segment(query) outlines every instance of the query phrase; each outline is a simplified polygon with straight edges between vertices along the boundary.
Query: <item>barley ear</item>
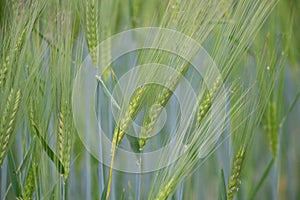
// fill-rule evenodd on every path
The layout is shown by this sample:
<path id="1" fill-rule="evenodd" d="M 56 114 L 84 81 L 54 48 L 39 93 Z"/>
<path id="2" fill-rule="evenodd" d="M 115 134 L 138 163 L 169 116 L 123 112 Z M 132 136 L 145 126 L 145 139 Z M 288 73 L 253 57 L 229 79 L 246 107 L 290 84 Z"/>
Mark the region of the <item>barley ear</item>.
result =
<path id="1" fill-rule="evenodd" d="M 241 171 L 245 156 L 245 147 L 242 145 L 239 149 L 233 161 L 233 166 L 230 179 L 228 185 L 227 198 L 228 200 L 232 200 L 234 196 L 239 189 L 241 182 L 240 178 L 241 174 Z"/>
<path id="2" fill-rule="evenodd" d="M 27 176 L 25 178 L 24 183 L 24 187 L 22 193 L 22 199 L 25 200 L 31 200 L 32 198 L 33 193 L 34 191 L 35 185 L 36 169 L 36 165 L 34 161 L 33 163 L 31 163 Z"/>
<path id="3" fill-rule="evenodd" d="M 144 122 L 143 127 L 140 134 L 139 145 L 140 150 L 142 150 L 145 146 L 150 133 L 152 132 L 155 127 L 155 125 L 158 120 L 161 113 L 173 94 L 174 89 L 175 90 L 179 83 L 183 75 L 185 74 L 189 67 L 189 65 L 182 65 L 178 70 L 178 75 L 177 75 L 173 77 L 169 77 L 168 82 L 167 80 L 166 85 L 159 94 L 155 102 L 151 107 L 149 114 L 151 116 L 144 118 Z"/>
<path id="4" fill-rule="evenodd" d="M 5 84 L 6 76 L 8 71 L 8 67 L 13 59 L 8 55 L 7 57 L 6 55 L 4 62 L 3 60 L 2 68 L 0 68 L 0 88 Z M 17 41 L 13 49 L 13 56 L 11 57 L 15 58 L 14 57 L 20 50 L 23 43 L 23 40 L 25 36 L 26 30 L 25 28 L 24 28 L 21 33 L 17 40 Z"/>
<path id="5" fill-rule="evenodd" d="M 93 62 L 95 66 L 97 66 L 99 61 L 99 50 L 98 46 L 99 42 L 98 29 L 98 19 L 97 8 L 97 4 L 95 4 L 95 0 L 87 0 L 86 3 L 86 23 L 87 41 L 88 47 L 91 54 L 91 57 Z"/>
<path id="6" fill-rule="evenodd" d="M 275 102 L 273 101 L 269 101 L 271 102 L 268 102 L 264 117 L 263 119 L 264 123 L 263 127 L 266 133 L 269 143 L 269 147 L 272 153 L 274 159 L 276 159 L 277 155 L 279 138 L 279 126 L 278 115 L 277 106 Z"/>
<path id="7" fill-rule="evenodd" d="M 113 169 L 115 153 L 117 147 L 123 138 L 126 133 L 126 132 L 131 124 L 131 120 L 135 118 L 137 114 L 138 110 L 138 108 L 141 102 L 142 96 L 145 90 L 145 86 L 140 86 L 134 94 L 134 96 L 131 101 L 129 105 L 129 107 L 122 118 L 121 118 L 114 131 L 112 143 L 111 152 L 111 162 L 110 166 L 108 184 L 107 188 L 106 199 L 108 199 L 109 198 L 112 180 Z"/>
<path id="8" fill-rule="evenodd" d="M 201 123 L 201 122 L 208 112 L 212 104 L 213 99 L 217 92 L 221 81 L 221 77 L 218 77 L 214 83 L 212 88 L 210 90 L 206 95 L 204 99 L 201 103 L 199 107 L 199 109 L 197 113 L 196 126 L 197 127 L 199 127 Z"/>
<path id="9" fill-rule="evenodd" d="M 1 130 L 0 131 L 0 165 L 1 167 L 4 158 L 8 149 L 8 145 L 14 129 L 14 127 L 16 116 L 18 109 L 20 101 L 20 90 L 17 91 L 15 95 L 14 96 L 14 91 L 12 88 L 11 91 L 8 97 L 7 101 L 6 106 L 2 115 L 2 118 L 0 126 Z M 13 99 L 14 97 L 14 103 L 13 101 L 12 103 Z"/>
<path id="10" fill-rule="evenodd" d="M 146 86 L 142 86 L 138 88 L 134 94 L 133 98 L 132 98 L 128 107 L 128 108 L 123 116 L 120 120 L 118 125 L 116 127 L 114 136 L 115 135 L 117 135 L 118 138 L 116 139 L 117 145 L 120 143 L 127 131 L 131 124 L 131 121 L 135 119 L 138 112 L 140 108 L 140 106 L 144 93 L 146 89 Z"/>
<path id="11" fill-rule="evenodd" d="M 164 87 L 160 95 L 155 103 L 151 106 L 149 114 L 149 117 L 144 118 L 144 122 L 143 127 L 141 130 L 139 142 L 139 147 L 141 151 L 145 146 L 149 135 L 154 128 L 157 121 L 158 120 L 161 113 L 166 104 L 172 95 L 174 93 L 170 90 L 165 88 Z"/>
<path id="12" fill-rule="evenodd" d="M 7 72 L 7 65 L 3 64 L 4 68 L 3 66 L 3 69 L 0 69 L 0 88 L 3 84 L 4 86 L 5 80 L 5 79 Z"/>
<path id="13" fill-rule="evenodd" d="M 5 78 L 8 70 L 8 66 L 10 62 L 10 59 L 8 55 L 5 59 L 5 60 L 2 65 L 3 66 L 2 69 L 0 67 L 0 88 L 3 84 L 4 86 L 5 81 Z"/>
<path id="14" fill-rule="evenodd" d="M 59 146 L 58 151 L 58 156 L 60 160 L 64 167 L 64 179 L 66 180 L 68 177 L 70 166 L 71 150 L 72 140 L 70 132 L 70 129 L 66 121 L 66 119 L 65 117 L 69 115 L 67 115 L 66 104 L 68 103 L 62 103 L 61 110 L 59 113 L 58 119 L 59 123 L 58 134 L 58 142 Z"/>

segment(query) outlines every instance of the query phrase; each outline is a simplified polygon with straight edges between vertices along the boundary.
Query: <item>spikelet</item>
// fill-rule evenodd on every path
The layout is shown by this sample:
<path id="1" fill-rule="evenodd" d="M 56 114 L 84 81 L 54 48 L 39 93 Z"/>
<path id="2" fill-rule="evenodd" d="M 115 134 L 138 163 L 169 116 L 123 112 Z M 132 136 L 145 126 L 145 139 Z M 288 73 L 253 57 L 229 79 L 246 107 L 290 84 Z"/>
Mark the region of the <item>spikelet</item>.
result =
<path id="1" fill-rule="evenodd" d="M 269 143 L 269 147 L 272 153 L 274 159 L 276 159 L 277 155 L 279 138 L 279 124 L 278 119 L 277 106 L 275 102 L 271 101 L 269 102 L 268 102 L 264 117 L 264 120 L 263 118 L 264 123 L 263 127 L 266 133 Z"/>
<path id="2" fill-rule="evenodd" d="M 2 118 L 0 128 L 1 128 L 0 133 L 0 166 L 1 166 L 5 155 L 8 149 L 8 147 L 9 141 L 13 132 L 14 126 L 14 124 L 20 101 L 20 90 L 17 91 L 15 95 L 14 96 L 14 91 L 12 88 L 11 91 L 8 97 L 8 98 L 5 109 L 2 115 Z M 14 99 L 14 102 L 11 101 Z"/>
<path id="3" fill-rule="evenodd" d="M 58 122 L 59 120 L 58 137 L 58 155 L 60 160 L 64 167 L 64 179 L 66 180 L 68 177 L 70 165 L 71 149 L 72 142 L 71 137 L 71 136 L 68 124 L 66 124 L 66 120 L 65 116 L 67 116 L 66 109 L 66 102 L 64 106 L 63 104 L 61 107 L 61 111 L 59 113 Z"/>
<path id="4" fill-rule="evenodd" d="M 238 190 L 240 186 L 241 182 L 240 178 L 242 166 L 244 161 L 245 155 L 245 150 L 244 146 L 241 146 L 238 151 L 233 162 L 233 167 L 228 185 L 227 198 L 228 200 L 232 200 L 234 196 Z"/>
<path id="5" fill-rule="evenodd" d="M 97 66 L 99 61 L 99 50 L 98 46 L 99 42 L 98 29 L 98 22 L 97 5 L 95 4 L 95 0 L 87 0 L 86 3 L 86 24 L 87 38 L 87 42 L 89 50 L 90 51 L 92 60 L 94 64 L 94 66 Z"/>

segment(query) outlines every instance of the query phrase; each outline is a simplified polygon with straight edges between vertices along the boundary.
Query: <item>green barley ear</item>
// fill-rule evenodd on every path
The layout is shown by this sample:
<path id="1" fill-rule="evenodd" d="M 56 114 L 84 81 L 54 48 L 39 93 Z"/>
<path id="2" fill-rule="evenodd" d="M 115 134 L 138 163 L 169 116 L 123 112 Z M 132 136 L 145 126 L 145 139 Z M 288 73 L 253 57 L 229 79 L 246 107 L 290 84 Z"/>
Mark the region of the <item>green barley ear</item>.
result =
<path id="1" fill-rule="evenodd" d="M 134 94 L 132 99 L 131 100 L 127 110 L 124 115 L 120 120 L 115 130 L 117 134 L 113 135 L 117 137 L 116 139 L 117 145 L 120 143 L 124 136 L 126 132 L 129 128 L 131 124 L 130 121 L 135 119 L 137 114 L 139 111 L 141 107 L 140 106 L 143 99 L 143 95 L 147 87 L 148 86 L 142 86 L 138 88 Z"/>
<path id="2" fill-rule="evenodd" d="M 189 68 L 189 64 L 186 64 L 184 65 L 178 69 L 178 75 L 173 77 L 169 77 L 169 79 L 166 84 L 166 87 L 163 87 L 159 92 L 158 96 L 155 100 L 154 104 L 151 107 L 149 112 L 149 116 L 148 116 L 144 118 L 143 127 L 141 130 L 139 142 L 139 147 L 141 151 L 145 146 L 149 135 L 154 128 L 161 113 L 173 94 L 174 89 L 175 90 L 179 83 L 181 79 L 185 74 Z"/>
<path id="3" fill-rule="evenodd" d="M 8 55 L 6 56 L 0 69 L 0 88 L 5 85 L 6 76 L 8 71 L 8 67 L 13 61 L 15 57 L 21 49 L 26 32 L 26 29 L 24 28 L 17 39 L 15 46 L 13 48 L 12 55 Z"/>
<path id="4" fill-rule="evenodd" d="M 109 177 L 107 189 L 106 198 L 107 199 L 109 198 L 112 180 L 113 167 L 114 163 L 114 159 L 116 151 L 116 148 L 119 144 L 123 138 L 126 132 L 131 124 L 130 121 L 134 119 L 138 113 L 140 104 L 145 90 L 145 86 L 140 86 L 142 87 L 138 88 L 133 97 L 129 105 L 128 109 L 125 113 L 124 117 L 121 118 L 114 131 L 112 143 L 111 152 L 112 156 L 111 157 L 111 162 L 109 172 Z"/>
<path id="5" fill-rule="evenodd" d="M 4 86 L 5 80 L 5 79 L 8 69 L 8 67 L 10 60 L 9 56 L 7 56 L 4 61 L 2 65 L 4 67 L 0 68 L 0 88 L 3 84 Z"/>
<path id="6" fill-rule="evenodd" d="M 269 147 L 272 153 L 274 159 L 276 159 L 278 150 L 279 134 L 279 126 L 280 124 L 278 118 L 277 106 L 275 102 L 273 101 L 269 101 L 271 102 L 268 102 L 263 120 L 263 124 L 264 123 L 263 127 L 266 133 L 269 143 Z"/>
<path id="7" fill-rule="evenodd" d="M 158 120 L 161 113 L 167 103 L 171 97 L 173 93 L 170 89 L 164 88 L 163 88 L 154 104 L 151 107 L 149 112 L 149 116 L 144 118 L 143 128 L 141 130 L 139 142 L 139 147 L 141 151 L 145 146 L 147 141 L 148 136 L 150 133 L 154 128 L 157 121 Z"/>
<path id="8" fill-rule="evenodd" d="M 216 81 L 214 82 L 213 86 L 210 90 L 205 96 L 204 100 L 200 103 L 199 109 L 197 113 L 196 123 L 196 127 L 199 127 L 201 122 L 205 116 L 208 112 L 212 104 L 212 101 L 216 94 L 220 85 L 221 81 L 221 77 L 218 77 Z"/>
<path id="9" fill-rule="evenodd" d="M 265 75 L 260 78 L 260 85 L 264 85 L 264 89 L 261 92 L 264 98 L 264 105 L 262 108 L 264 111 L 261 123 L 264 132 L 266 136 L 269 148 L 275 161 L 277 157 L 279 144 L 279 135 L 280 127 L 282 123 L 280 119 L 283 113 L 282 114 L 283 91 L 284 69 L 286 65 L 286 55 L 283 53 L 287 50 L 283 50 L 281 49 L 288 48 L 277 44 L 279 39 L 285 41 L 286 39 L 282 36 L 278 36 L 272 33 L 268 33 L 263 37 L 265 44 L 261 54 L 261 58 L 258 59 L 260 66 L 264 71 Z M 265 91 L 268 89 L 270 91 Z M 261 46 L 259 43 L 259 47 Z"/>
<path id="10" fill-rule="evenodd" d="M 34 190 L 35 186 L 35 182 L 36 172 L 37 166 L 35 162 L 32 162 L 30 165 L 30 167 L 26 177 L 25 178 L 24 183 L 24 187 L 22 193 L 22 200 L 31 200 Z"/>
<path id="11" fill-rule="evenodd" d="M 87 0 L 86 3 L 86 24 L 87 42 L 89 50 L 90 51 L 92 60 L 95 66 L 97 66 L 99 62 L 99 51 L 98 46 L 99 42 L 98 29 L 98 24 L 97 3 L 95 3 L 95 0 Z"/>
<path id="12" fill-rule="evenodd" d="M 13 133 L 16 117 L 17 112 L 19 107 L 20 99 L 20 90 L 18 90 L 15 94 L 13 89 L 11 89 L 11 91 L 8 97 L 5 109 L 4 110 L 0 124 L 0 151 L 0 165 L 1 167 L 4 158 L 8 149 L 8 145 L 10 140 Z"/>
<path id="13" fill-rule="evenodd" d="M 245 147 L 242 145 L 238 151 L 234 159 L 233 169 L 232 170 L 230 179 L 228 184 L 227 199 L 228 200 L 232 200 L 234 196 L 239 189 L 241 182 L 240 178 L 241 174 L 241 171 L 245 156 Z"/>
<path id="14" fill-rule="evenodd" d="M 58 119 L 59 123 L 58 134 L 58 142 L 59 146 L 58 151 L 58 156 L 60 160 L 64 167 L 64 179 L 66 180 L 68 177 L 70 167 L 71 149 L 72 144 L 72 140 L 70 132 L 70 125 L 69 127 L 66 120 L 66 116 L 67 116 L 71 113 L 67 113 L 66 105 L 67 103 L 66 102 L 62 102 L 61 109 L 59 113 Z"/>

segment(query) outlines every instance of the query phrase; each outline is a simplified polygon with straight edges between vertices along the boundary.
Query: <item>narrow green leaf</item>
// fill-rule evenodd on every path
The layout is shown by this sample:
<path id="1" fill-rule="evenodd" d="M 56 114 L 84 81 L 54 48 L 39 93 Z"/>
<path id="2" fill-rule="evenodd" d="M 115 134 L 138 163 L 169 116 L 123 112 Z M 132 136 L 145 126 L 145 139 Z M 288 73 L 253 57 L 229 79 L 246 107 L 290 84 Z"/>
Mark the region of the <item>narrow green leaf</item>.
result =
<path id="1" fill-rule="evenodd" d="M 21 180 L 20 175 L 16 167 L 16 166 L 11 149 L 7 155 L 8 157 L 8 173 L 11 180 L 12 187 L 14 192 L 16 196 L 20 196 L 21 190 Z"/>
<path id="2" fill-rule="evenodd" d="M 59 161 L 58 157 L 53 151 L 47 143 L 43 137 L 40 133 L 39 129 L 38 128 L 34 123 L 33 126 L 35 130 L 35 132 L 40 140 L 41 143 L 44 150 L 55 165 L 57 169 L 60 174 L 64 174 L 65 170 L 64 171 L 64 167 L 60 160 Z"/>
<path id="3" fill-rule="evenodd" d="M 120 107 L 117 102 L 112 95 L 109 90 L 100 76 L 96 75 L 96 77 L 98 81 L 104 90 L 105 94 L 109 97 L 114 105 L 120 110 Z"/>
<path id="4" fill-rule="evenodd" d="M 121 195 L 120 200 L 125 200 L 125 188 L 123 188 L 122 191 Z"/>
<path id="5" fill-rule="evenodd" d="M 24 158 L 19 167 L 18 168 L 18 173 L 19 173 L 24 170 L 25 167 L 28 166 L 30 161 L 31 161 L 30 158 L 31 155 L 35 148 L 34 149 L 35 145 L 35 137 L 32 142 L 30 144 L 29 148 L 25 154 Z"/>
<path id="6" fill-rule="evenodd" d="M 285 115 L 281 121 L 281 125 L 283 124 L 289 114 L 293 109 L 297 103 L 300 97 L 300 90 L 299 90 L 291 104 L 287 110 L 287 113 L 286 111 Z"/>
<path id="7" fill-rule="evenodd" d="M 224 171 L 222 167 L 221 170 L 221 171 L 219 179 L 219 191 L 218 200 L 227 200 L 226 181 L 225 183 Z"/>
<path id="8" fill-rule="evenodd" d="M 136 199 L 134 190 L 130 182 L 128 182 L 128 185 L 130 193 L 132 199 Z"/>
<path id="9" fill-rule="evenodd" d="M 269 163 L 264 172 L 260 180 L 251 193 L 249 200 L 250 198 L 250 200 L 254 199 L 255 196 L 261 187 L 268 175 L 273 165 L 274 161 L 274 159 L 272 159 Z"/>
<path id="10" fill-rule="evenodd" d="M 140 153 L 141 152 L 140 149 L 139 142 L 138 138 L 128 135 L 126 135 L 127 138 L 130 144 L 131 150 L 136 153 Z"/>
<path id="11" fill-rule="evenodd" d="M 104 187 L 104 188 L 101 195 L 101 200 L 106 200 L 107 192 L 108 185 L 107 183 Z"/>

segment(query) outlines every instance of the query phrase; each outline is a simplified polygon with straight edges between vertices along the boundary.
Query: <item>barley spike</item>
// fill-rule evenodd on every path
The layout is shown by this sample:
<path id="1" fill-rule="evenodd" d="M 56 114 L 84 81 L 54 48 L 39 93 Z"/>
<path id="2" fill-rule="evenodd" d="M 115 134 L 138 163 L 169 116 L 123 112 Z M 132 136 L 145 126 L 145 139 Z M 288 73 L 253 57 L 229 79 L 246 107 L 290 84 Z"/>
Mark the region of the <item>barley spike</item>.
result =
<path id="1" fill-rule="evenodd" d="M 9 141 L 11 137 L 13 131 L 15 119 L 16 119 L 16 115 L 18 110 L 20 99 L 20 90 L 18 90 L 14 98 L 14 102 L 12 105 L 12 99 L 14 94 L 14 90 L 12 88 L 11 91 L 8 97 L 7 103 L 4 111 L 3 114 L 0 127 L 1 127 L 0 134 L 0 145 L 1 143 L 0 150 L 0 166 L 1 166 L 5 155 L 7 151 Z M 10 112 L 10 117 L 9 115 Z"/>
<path id="2" fill-rule="evenodd" d="M 87 0 L 86 3 L 86 24 L 87 38 L 87 42 L 89 50 L 90 51 L 92 60 L 95 66 L 97 66 L 99 61 L 99 50 L 98 46 L 99 42 L 98 33 L 98 22 L 97 9 L 97 5 L 95 5 L 95 1 L 93 0 Z"/>
<path id="3" fill-rule="evenodd" d="M 277 106 L 275 102 L 274 101 L 270 101 L 267 105 L 267 106 L 264 117 L 264 125 L 263 127 L 266 133 L 267 137 L 269 141 L 269 147 L 271 151 L 274 158 L 275 160 L 277 156 L 279 137 L 279 124 L 278 119 Z"/>
<path id="4" fill-rule="evenodd" d="M 237 153 L 235 157 L 230 179 L 228 185 L 227 198 L 228 200 L 232 200 L 234 196 L 239 189 L 241 182 L 240 178 L 242 166 L 244 161 L 245 155 L 245 149 L 243 145 L 242 145 Z"/>

